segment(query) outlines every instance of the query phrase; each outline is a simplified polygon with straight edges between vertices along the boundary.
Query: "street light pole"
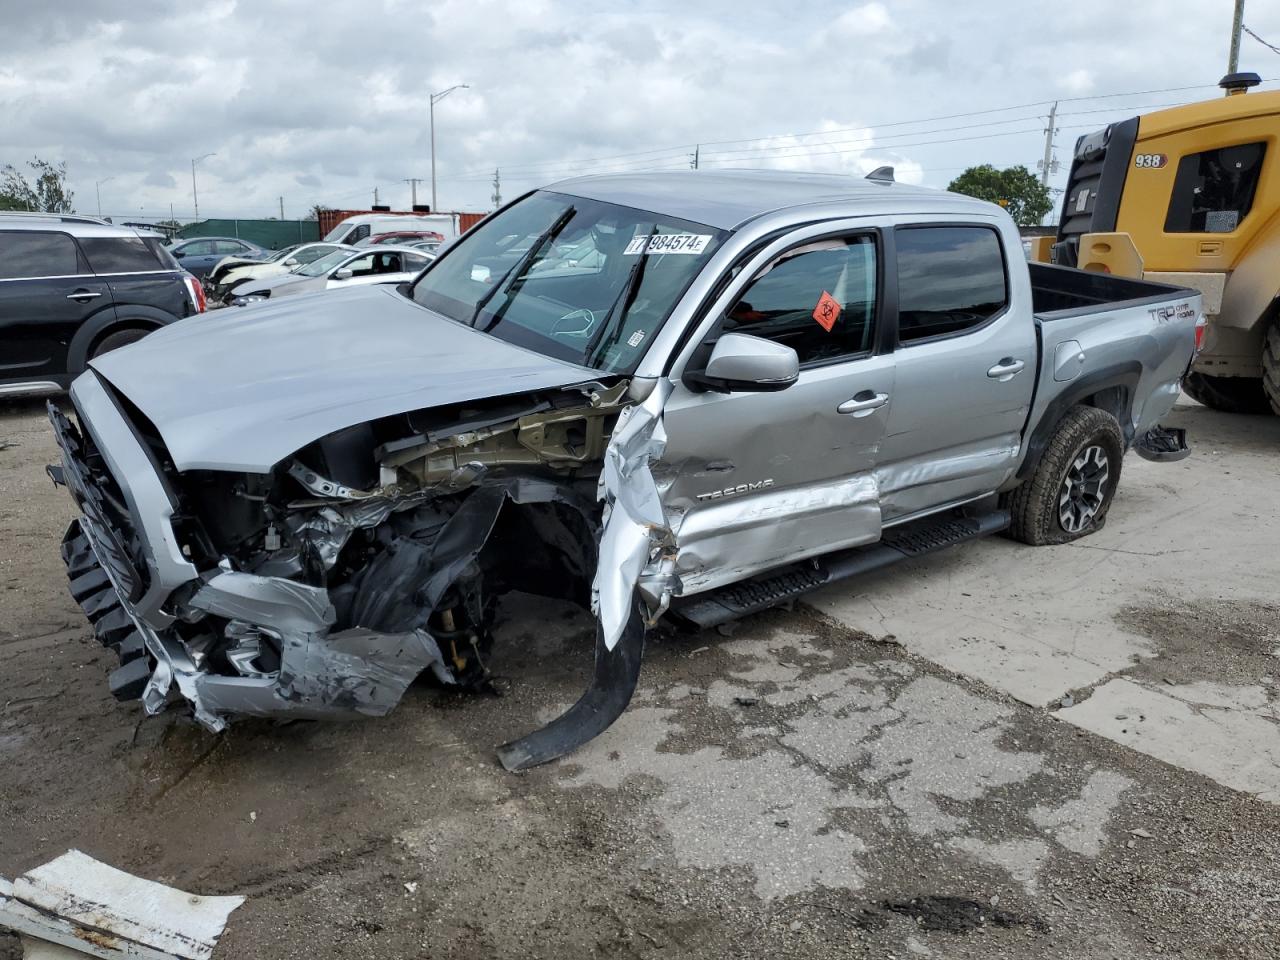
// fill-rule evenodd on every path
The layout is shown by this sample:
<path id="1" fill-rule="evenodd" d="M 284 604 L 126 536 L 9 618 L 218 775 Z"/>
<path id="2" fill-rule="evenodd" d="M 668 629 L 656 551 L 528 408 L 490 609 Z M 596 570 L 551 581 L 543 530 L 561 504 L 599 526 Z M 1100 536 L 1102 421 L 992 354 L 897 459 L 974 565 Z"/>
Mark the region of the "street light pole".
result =
<path id="1" fill-rule="evenodd" d="M 196 177 L 196 167 L 199 162 L 210 157 L 216 156 L 216 153 L 210 153 L 191 159 L 192 171 L 193 199 L 195 219 L 199 219 L 198 204 L 198 197 Z"/>
<path id="2" fill-rule="evenodd" d="M 97 200 L 97 206 L 98 218 L 102 220 L 102 214 L 100 194 L 100 186 L 114 179 L 114 175 L 95 182 L 95 193 Z"/>
<path id="3" fill-rule="evenodd" d="M 430 94 L 429 99 L 431 160 L 431 192 L 432 200 L 431 209 L 433 213 L 437 212 L 436 170 L 435 159 L 434 110 L 434 105 L 456 89 L 469 89 L 469 84 L 457 84 L 443 91 Z"/>

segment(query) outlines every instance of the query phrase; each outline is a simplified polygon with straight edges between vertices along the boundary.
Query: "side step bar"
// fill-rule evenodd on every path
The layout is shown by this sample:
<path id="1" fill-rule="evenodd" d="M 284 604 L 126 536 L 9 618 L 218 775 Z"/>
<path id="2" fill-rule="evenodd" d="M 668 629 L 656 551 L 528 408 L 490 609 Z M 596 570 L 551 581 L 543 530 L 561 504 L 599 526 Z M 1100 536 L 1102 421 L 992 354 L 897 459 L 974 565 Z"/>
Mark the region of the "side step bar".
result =
<path id="1" fill-rule="evenodd" d="M 741 582 L 672 602 L 670 612 L 675 618 L 705 629 L 782 604 L 820 587 L 889 566 L 899 562 L 1002 531 L 1010 525 L 1010 513 L 1004 509 L 973 516 L 946 516 L 942 518 L 929 518 L 886 530 L 878 543 L 825 555 Z"/>

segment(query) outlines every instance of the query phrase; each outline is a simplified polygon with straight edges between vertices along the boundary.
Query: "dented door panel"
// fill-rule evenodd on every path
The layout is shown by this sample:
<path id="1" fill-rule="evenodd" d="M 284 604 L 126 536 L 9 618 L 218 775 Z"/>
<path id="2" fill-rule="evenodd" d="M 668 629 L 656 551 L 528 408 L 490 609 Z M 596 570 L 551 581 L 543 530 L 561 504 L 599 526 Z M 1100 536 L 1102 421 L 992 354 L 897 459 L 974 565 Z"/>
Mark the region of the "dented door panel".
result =
<path id="1" fill-rule="evenodd" d="M 880 536 L 880 504 L 874 473 L 894 392 L 894 360 L 890 354 L 802 370 L 798 383 L 778 393 L 695 394 L 678 384 L 664 413 L 668 444 L 656 468 L 676 545 L 675 567 L 682 595 L 705 590 L 778 565 L 826 551 L 874 541 Z M 889 397 L 885 404 L 857 415 L 839 412 L 840 406 L 863 394 Z"/>

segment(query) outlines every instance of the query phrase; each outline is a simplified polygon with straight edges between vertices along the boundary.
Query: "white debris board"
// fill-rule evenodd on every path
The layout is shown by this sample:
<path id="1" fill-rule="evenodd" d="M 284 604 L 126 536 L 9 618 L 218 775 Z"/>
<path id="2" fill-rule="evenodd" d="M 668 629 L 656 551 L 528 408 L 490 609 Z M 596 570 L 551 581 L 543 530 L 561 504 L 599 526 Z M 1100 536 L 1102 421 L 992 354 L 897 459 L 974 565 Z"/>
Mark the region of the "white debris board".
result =
<path id="1" fill-rule="evenodd" d="M 72 932 L 86 953 L 97 955 L 150 957 L 158 954 L 188 960 L 208 960 L 231 912 L 245 902 L 243 897 L 201 897 L 140 878 L 100 863 L 75 849 L 14 880 L 11 890 L 0 890 L 0 923 L 7 923 L 5 913 L 24 922 L 19 932 L 40 936 L 39 930 L 24 929 L 36 919 L 44 919 L 52 932 Z M 100 953 L 92 946 L 105 947 L 115 952 Z M 61 936 L 48 938 L 65 944 Z"/>

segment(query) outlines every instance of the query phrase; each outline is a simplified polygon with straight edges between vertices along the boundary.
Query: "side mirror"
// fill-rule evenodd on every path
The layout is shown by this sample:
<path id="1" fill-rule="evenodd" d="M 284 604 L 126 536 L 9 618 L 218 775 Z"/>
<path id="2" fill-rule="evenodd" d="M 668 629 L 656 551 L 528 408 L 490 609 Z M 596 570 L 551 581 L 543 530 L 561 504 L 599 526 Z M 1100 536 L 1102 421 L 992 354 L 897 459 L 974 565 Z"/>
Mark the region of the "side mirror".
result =
<path id="1" fill-rule="evenodd" d="M 172 255 L 177 259 L 181 260 L 186 257 L 186 253 L 182 251 L 172 251 Z"/>
<path id="2" fill-rule="evenodd" d="M 285 260 L 283 266 L 290 267 L 297 266 L 299 262 L 297 259 L 290 257 Z"/>
<path id="3" fill-rule="evenodd" d="M 353 275 L 353 271 L 349 269 L 342 269 L 335 272 L 333 276 L 333 280 L 343 281 L 351 279 Z"/>
<path id="4" fill-rule="evenodd" d="M 747 334 L 728 333 L 721 336 L 712 349 L 704 368 L 687 370 L 682 381 L 694 391 L 712 390 L 718 392 L 767 392 L 783 390 L 798 381 L 799 365 L 797 352 L 790 347 Z"/>

